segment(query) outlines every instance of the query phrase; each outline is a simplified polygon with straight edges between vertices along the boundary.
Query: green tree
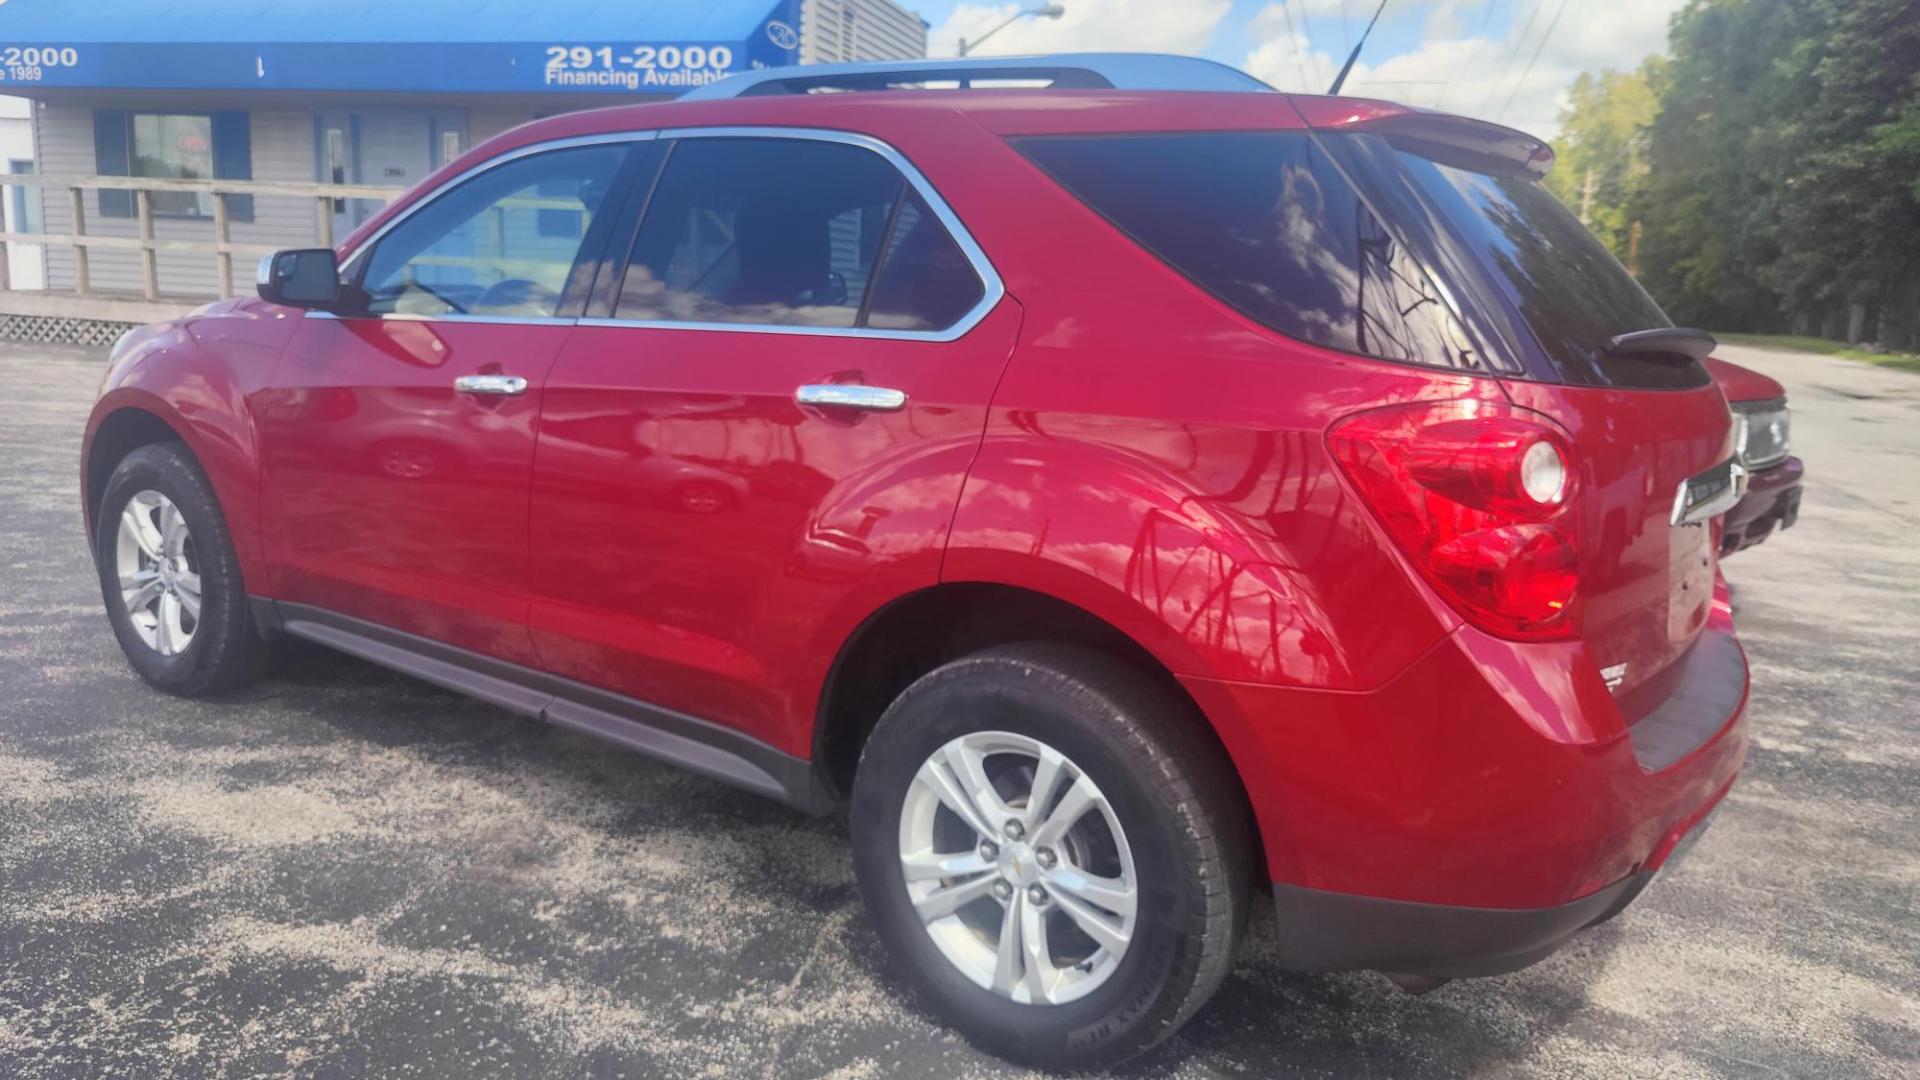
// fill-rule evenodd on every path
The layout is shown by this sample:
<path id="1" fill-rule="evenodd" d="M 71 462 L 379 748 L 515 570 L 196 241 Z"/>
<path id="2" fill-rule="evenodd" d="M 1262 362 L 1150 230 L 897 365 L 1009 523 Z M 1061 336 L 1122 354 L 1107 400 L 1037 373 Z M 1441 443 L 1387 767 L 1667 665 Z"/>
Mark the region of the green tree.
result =
<path id="1" fill-rule="evenodd" d="M 1920 119 L 1913 118 L 1920 77 L 1920 0 L 1695 0 L 1674 19 L 1657 114 L 1647 134 L 1649 175 L 1630 201 L 1632 214 L 1646 223 L 1639 259 L 1646 285 L 1680 321 L 1732 329 L 1797 329 L 1824 334 L 1877 337 L 1896 347 L 1913 341 L 1920 286 L 1920 199 L 1913 180 L 1920 169 Z"/>
<path id="2" fill-rule="evenodd" d="M 1564 202 L 1570 205 L 1618 258 L 1627 259 L 1633 207 L 1645 185 L 1649 170 L 1647 147 L 1649 132 L 1658 110 L 1658 90 L 1664 73 L 1665 59 L 1655 55 L 1631 72 L 1582 73 L 1571 87 L 1569 105 L 1560 113 L 1561 135 L 1556 148 L 1557 161 L 1547 183 Z"/>
<path id="3" fill-rule="evenodd" d="M 1920 292 L 1920 198 L 1916 198 L 1916 178 L 1920 178 L 1920 146 L 1901 135 L 1920 102 L 1920 0 L 1830 0 L 1820 5 L 1827 33 L 1793 51 L 1786 62 L 1803 67 L 1811 97 L 1780 138 L 1791 149 L 1778 221 L 1779 254 L 1761 273 L 1780 294 L 1786 308 L 1808 325 L 1816 318 L 1845 323 L 1845 336 L 1903 346 L 1913 343 Z"/>

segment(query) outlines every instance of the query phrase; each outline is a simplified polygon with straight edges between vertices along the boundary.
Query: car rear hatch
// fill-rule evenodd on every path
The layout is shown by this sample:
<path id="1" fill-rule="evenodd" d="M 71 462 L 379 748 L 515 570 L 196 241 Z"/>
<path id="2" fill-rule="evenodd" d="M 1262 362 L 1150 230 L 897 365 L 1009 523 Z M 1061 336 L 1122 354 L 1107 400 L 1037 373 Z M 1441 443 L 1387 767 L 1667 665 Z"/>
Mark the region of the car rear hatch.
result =
<path id="1" fill-rule="evenodd" d="M 1685 484 L 1713 497 L 1732 456 L 1731 414 L 1698 358 L 1712 339 L 1677 329 L 1625 270 L 1540 183 L 1553 157 L 1540 141 L 1496 125 L 1343 99 L 1224 94 L 1087 101 L 1071 125 L 1029 109 L 1009 110 L 990 121 L 1028 159 L 1163 262 L 1247 318 L 1296 341 L 1339 352 L 1497 377 L 1513 408 L 1496 417 L 1475 406 L 1379 408 L 1328 417 L 1335 456 L 1418 571 L 1468 621 L 1511 640 L 1581 640 L 1619 696 L 1671 669 L 1700 633 L 1710 609 L 1716 557 L 1711 524 L 1675 524 L 1675 504 Z M 1573 472 L 1562 503 L 1529 505 L 1512 484 L 1525 451 L 1544 434 Z"/>
<path id="2" fill-rule="evenodd" d="M 1658 678 L 1693 647 L 1711 613 L 1717 554 L 1716 515 L 1737 499 L 1742 479 L 1733 459 L 1734 435 L 1729 409 L 1701 361 L 1713 345 L 1710 336 L 1676 327 L 1625 269 L 1541 182 L 1552 157 L 1543 144 L 1517 132 L 1458 118 L 1402 113 L 1321 127 L 1322 142 L 1393 222 L 1416 224 L 1434 248 L 1428 263 L 1478 316 L 1474 323 L 1505 362 L 1495 365 L 1515 406 L 1549 417 L 1567 437 L 1573 451 L 1579 561 L 1579 632 L 1617 696 Z"/>

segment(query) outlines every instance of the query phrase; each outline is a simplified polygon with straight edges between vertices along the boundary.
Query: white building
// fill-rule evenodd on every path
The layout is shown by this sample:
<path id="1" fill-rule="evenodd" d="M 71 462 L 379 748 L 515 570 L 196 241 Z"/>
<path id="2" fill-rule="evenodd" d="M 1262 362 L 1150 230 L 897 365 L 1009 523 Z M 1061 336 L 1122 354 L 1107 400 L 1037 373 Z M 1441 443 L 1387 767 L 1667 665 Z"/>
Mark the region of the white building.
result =
<path id="1" fill-rule="evenodd" d="M 36 172 L 32 103 L 24 98 L 0 96 L 0 174 L 29 174 Z M 5 187 L 0 205 L 0 231 L 19 233 L 37 233 L 41 231 L 41 207 L 38 189 L 15 185 Z M 9 244 L 7 248 L 8 281 L 12 289 L 35 290 L 44 286 L 43 248 L 27 244 Z"/>

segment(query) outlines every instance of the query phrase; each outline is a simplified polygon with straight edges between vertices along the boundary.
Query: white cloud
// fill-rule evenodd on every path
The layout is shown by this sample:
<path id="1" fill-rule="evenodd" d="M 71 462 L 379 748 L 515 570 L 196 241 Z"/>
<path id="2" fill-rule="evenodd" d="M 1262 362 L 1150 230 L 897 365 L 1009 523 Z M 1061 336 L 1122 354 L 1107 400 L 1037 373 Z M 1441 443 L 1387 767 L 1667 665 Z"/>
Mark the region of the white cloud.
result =
<path id="1" fill-rule="evenodd" d="M 1292 0 L 1295 18 L 1327 19 L 1342 20 L 1353 18 L 1365 19 L 1370 14 L 1376 0 Z M 1357 15 L 1350 9 L 1359 9 Z"/>
<path id="2" fill-rule="evenodd" d="M 1022 18 L 996 33 L 978 49 L 976 55 L 1009 55 L 1057 52 L 1122 50 L 1190 54 L 1201 52 L 1230 8 L 1230 0 L 1062 0 L 1066 12 L 1058 19 Z M 989 5 L 962 3 L 954 8 L 947 20 L 929 32 L 929 55 L 953 56 L 962 37 L 973 41 L 1020 10 L 1035 7 L 1035 3 Z"/>
<path id="3" fill-rule="evenodd" d="M 1558 5 L 1547 0 L 1524 41 L 1513 40 L 1526 25 L 1525 17 L 1517 18 L 1504 37 L 1480 37 L 1472 33 L 1483 23 L 1482 13 L 1442 0 L 1430 9 L 1425 40 L 1411 52 L 1357 64 L 1344 89 L 1348 94 L 1381 98 L 1495 120 L 1546 138 L 1555 136 L 1567 89 L 1580 72 L 1603 68 L 1626 69 L 1637 66 L 1646 55 L 1665 49 L 1667 21 L 1685 0 L 1611 0 L 1606 5 L 1568 4 L 1553 34 L 1540 43 Z M 1244 64 L 1250 72 L 1283 89 L 1301 90 L 1301 79 L 1279 4 L 1269 4 L 1250 25 L 1255 39 Z M 1529 74 L 1525 70 L 1537 47 L 1540 53 Z M 1323 82 L 1306 88 L 1319 93 L 1327 84 Z"/>
<path id="4" fill-rule="evenodd" d="M 1279 3 L 1269 3 L 1254 16 L 1249 25 L 1249 31 L 1258 44 L 1250 51 L 1243 66 L 1248 72 L 1282 90 L 1313 93 L 1324 92 L 1337 72 L 1344 55 L 1336 56 L 1325 48 L 1327 43 L 1323 38 L 1321 50 L 1310 47 L 1307 27 L 1302 22 L 1299 11 Z"/>

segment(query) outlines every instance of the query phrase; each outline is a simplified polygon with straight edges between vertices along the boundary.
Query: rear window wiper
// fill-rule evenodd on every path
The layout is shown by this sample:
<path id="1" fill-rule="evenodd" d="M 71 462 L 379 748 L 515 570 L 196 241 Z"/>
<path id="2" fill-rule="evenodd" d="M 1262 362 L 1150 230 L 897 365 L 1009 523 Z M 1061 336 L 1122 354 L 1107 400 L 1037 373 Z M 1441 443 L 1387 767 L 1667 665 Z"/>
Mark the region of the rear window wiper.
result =
<path id="1" fill-rule="evenodd" d="M 1695 361 L 1707 359 L 1717 345 L 1716 339 L 1706 331 L 1685 327 L 1661 327 L 1620 334 L 1609 339 L 1606 350 L 1610 354 L 1620 356 L 1683 356 Z"/>

